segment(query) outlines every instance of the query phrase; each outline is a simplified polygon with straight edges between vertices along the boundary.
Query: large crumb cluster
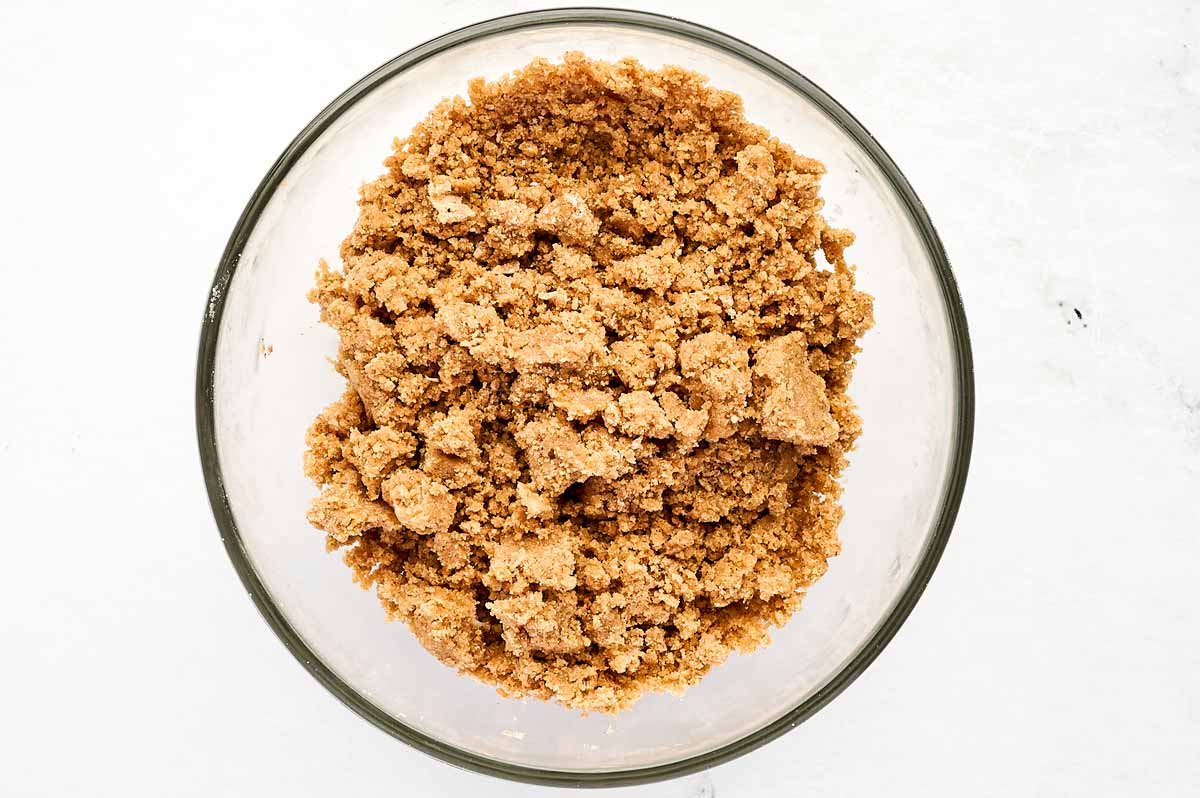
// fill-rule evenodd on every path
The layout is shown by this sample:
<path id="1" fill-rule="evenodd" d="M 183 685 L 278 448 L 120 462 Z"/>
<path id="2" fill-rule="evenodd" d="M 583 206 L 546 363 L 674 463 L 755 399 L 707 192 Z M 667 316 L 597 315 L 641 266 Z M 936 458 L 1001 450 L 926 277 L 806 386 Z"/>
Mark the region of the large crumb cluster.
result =
<path id="1" fill-rule="evenodd" d="M 439 659 L 512 695 L 551 699 L 585 711 L 617 711 L 649 691 L 681 691 L 731 654 L 766 643 L 768 626 L 784 624 L 838 549 L 838 474 L 861 427 L 846 389 L 860 337 L 872 324 L 871 297 L 857 290 L 842 254 L 853 234 L 825 226 L 817 190 L 823 168 L 744 120 L 738 96 L 709 88 L 702 76 L 677 68 L 649 71 L 630 59 L 612 65 L 568 53 L 560 66 L 541 60 L 498 82 L 472 81 L 468 99 L 445 100 L 396 147 L 383 176 L 362 188 L 359 220 L 342 246 L 343 272 L 321 265 L 312 298 L 341 337 L 337 366 L 349 384 L 344 396 L 321 413 L 309 430 L 306 471 L 323 489 L 308 514 L 366 587 Z"/>

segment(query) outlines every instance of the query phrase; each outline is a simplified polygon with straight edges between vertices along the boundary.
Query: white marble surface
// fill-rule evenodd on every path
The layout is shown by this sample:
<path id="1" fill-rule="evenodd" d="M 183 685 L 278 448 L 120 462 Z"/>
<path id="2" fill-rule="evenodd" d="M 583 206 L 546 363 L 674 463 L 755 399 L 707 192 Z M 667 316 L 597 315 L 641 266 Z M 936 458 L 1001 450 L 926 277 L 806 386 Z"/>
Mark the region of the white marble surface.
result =
<path id="1" fill-rule="evenodd" d="M 839 98 L 880 139 L 915 185 L 940 231 L 958 275 L 974 339 L 978 404 L 975 458 L 958 526 L 929 589 L 898 637 L 859 681 L 811 721 L 767 747 L 703 775 L 610 796 L 1193 795 L 1200 784 L 1200 621 L 1196 607 L 1200 539 L 1200 10 L 1180 0 L 1049 4 L 1022 0 L 983 7 L 948 1 L 779 3 L 649 2 L 638 4 L 723 29 L 787 60 Z M 193 355 L 201 307 L 216 260 L 244 201 L 285 142 L 338 91 L 391 55 L 455 26 L 539 3 L 45 3 L 7 0 L 0 9 L 0 226 L 4 230 L 0 322 L 0 491 L 6 554 L 0 558 L 1 795 L 550 795 L 555 791 L 485 780 L 411 752 L 346 711 L 299 668 L 258 618 L 226 561 L 207 508 L 195 450 L 192 419 Z"/>

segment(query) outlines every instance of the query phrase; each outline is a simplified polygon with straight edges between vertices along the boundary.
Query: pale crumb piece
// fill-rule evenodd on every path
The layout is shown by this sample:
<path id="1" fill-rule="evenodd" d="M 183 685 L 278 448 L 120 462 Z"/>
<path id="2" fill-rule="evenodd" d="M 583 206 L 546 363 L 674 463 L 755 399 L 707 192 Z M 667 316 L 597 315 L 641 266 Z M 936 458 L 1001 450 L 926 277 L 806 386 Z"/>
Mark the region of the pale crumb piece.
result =
<path id="1" fill-rule="evenodd" d="M 716 441 L 733 434 L 746 411 L 751 382 L 747 347 L 734 336 L 717 332 L 708 332 L 684 342 L 679 353 L 680 371 L 693 398 L 693 405 L 707 409 L 708 423 L 705 432 L 706 441 Z"/>
<path id="2" fill-rule="evenodd" d="M 576 586 L 574 549 L 575 541 L 568 537 L 552 540 L 527 536 L 498 543 L 491 552 L 487 578 L 501 584 L 508 585 L 513 592 L 522 592 L 531 585 L 557 590 L 573 590 Z"/>
<path id="3" fill-rule="evenodd" d="M 555 655 L 581 653 L 590 643 L 589 639 L 583 634 L 573 593 L 560 594 L 546 601 L 541 591 L 518 594 L 511 598 L 491 602 L 487 605 L 492 615 L 500 621 L 506 646 L 517 656 L 530 652 Z"/>
<path id="4" fill-rule="evenodd" d="M 682 448 L 690 449 L 700 441 L 708 424 L 708 411 L 704 409 L 695 410 L 689 409 L 676 393 L 666 392 L 660 398 L 661 405 L 674 428 L 676 437 Z"/>
<path id="5" fill-rule="evenodd" d="M 557 408 L 565 412 L 569 421 L 586 421 L 600 415 L 613 401 L 613 395 L 609 391 L 598 389 L 571 389 L 563 390 L 552 384 L 549 389 L 549 397 L 552 404 Z"/>
<path id="6" fill-rule="evenodd" d="M 754 214 L 764 211 L 771 200 L 775 198 L 777 192 L 773 154 L 761 144 L 753 144 L 735 154 L 737 169 L 734 174 L 717 180 L 708 191 L 707 197 L 718 210 L 735 220 L 748 219 Z"/>
<path id="7" fill-rule="evenodd" d="M 600 222 L 591 211 L 586 202 L 579 194 L 567 191 L 547 204 L 537 213 L 536 220 L 538 229 L 554 235 L 564 244 L 570 246 L 587 246 L 593 242 L 600 228 Z"/>
<path id="8" fill-rule="evenodd" d="M 624 441 L 607 432 L 603 427 L 590 426 L 580 431 L 561 417 L 547 414 L 527 424 L 515 433 L 516 441 L 523 451 L 531 479 L 532 487 L 540 493 L 556 496 L 561 494 L 572 485 L 592 477 L 617 478 L 631 472 L 634 448 L 631 441 Z"/>
<path id="9" fill-rule="evenodd" d="M 533 209 L 518 200 L 489 200 L 486 207 L 486 215 L 490 226 L 484 241 L 493 248 L 496 258 L 507 259 L 519 257 L 530 251 L 534 245 L 533 236 L 536 228 L 534 222 L 535 213 Z"/>
<path id="10" fill-rule="evenodd" d="M 447 454 L 462 458 L 473 458 L 478 456 L 479 452 L 476 442 L 472 413 L 459 409 L 455 409 L 433 421 L 422 431 L 426 445 Z"/>
<path id="11" fill-rule="evenodd" d="M 481 482 L 484 478 L 477 472 L 480 465 L 476 460 L 470 460 L 447 453 L 429 444 L 425 449 L 421 458 L 421 470 L 435 481 L 452 490 L 458 490 Z"/>
<path id="12" fill-rule="evenodd" d="M 821 163 L 801 156 L 743 117 L 740 99 L 677 67 L 649 71 L 631 59 L 611 65 L 568 52 L 560 65 L 539 60 L 500 81 L 471 80 L 467 97 L 443 101 L 395 147 L 384 175 L 361 188 L 359 219 L 341 247 L 342 271 L 320 264 L 310 296 L 341 340 L 336 363 L 348 390 L 313 421 L 306 438 L 305 472 L 321 488 L 307 515 L 364 586 L 373 586 L 389 617 L 402 621 L 434 657 L 509 696 L 553 700 L 579 711 L 619 712 L 648 692 L 681 692 L 731 655 L 767 644 L 769 627 L 784 624 L 839 550 L 839 474 L 862 427 L 847 393 L 859 339 L 873 323 L 871 298 L 857 289 L 845 255 L 854 235 L 828 226 L 820 213 Z"/>
<path id="13" fill-rule="evenodd" d="M 451 300 L 442 305 L 435 317 L 444 335 L 463 346 L 470 356 L 487 365 L 504 367 L 512 362 L 508 342 L 508 330 L 494 308 L 455 300 Z"/>
<path id="14" fill-rule="evenodd" d="M 399 432 L 390 426 L 363 433 L 353 428 L 342 447 L 343 455 L 358 473 L 369 498 L 374 499 L 379 497 L 381 483 L 390 473 L 409 459 L 416 452 L 416 439 L 412 434 Z"/>
<path id="15" fill-rule="evenodd" d="M 760 411 L 762 432 L 765 437 L 800 445 L 827 446 L 837 439 L 839 428 L 832 415 L 824 381 L 809 368 L 806 340 L 804 334 L 796 332 L 773 340 L 759 350 L 754 368 L 754 375 L 765 387 Z"/>
<path id="16" fill-rule="evenodd" d="M 347 284 L 367 301 L 380 306 L 394 314 L 402 314 L 412 306 L 417 304 L 428 296 L 428 290 L 419 271 L 412 268 L 410 263 L 402 257 L 391 254 L 372 252 L 347 261 L 346 278 Z"/>
<path id="17" fill-rule="evenodd" d="M 673 352 L 669 344 L 663 343 L 664 348 L 653 348 L 642 340 L 620 340 L 611 344 L 609 361 L 617 376 L 628 388 L 637 389 L 651 387 L 656 383 L 660 369 L 668 365 L 673 359 Z"/>
<path id="18" fill-rule="evenodd" d="M 646 254 L 639 254 L 613 263 L 609 268 L 609 273 L 618 284 L 622 284 L 631 288 L 646 290 L 659 295 L 665 294 L 674 281 L 678 263 L 670 256 L 663 257 Z"/>
<path id="19" fill-rule="evenodd" d="M 557 510 L 555 503 L 535 492 L 532 487 L 524 483 L 517 483 L 516 492 L 518 500 L 530 518 L 538 520 L 552 519 L 556 514 Z"/>
<path id="20" fill-rule="evenodd" d="M 441 564 L 449 571 L 456 571 L 469 565 L 472 548 L 467 538 L 456 530 L 450 529 L 445 531 L 436 532 L 430 537 L 429 545 Z"/>
<path id="21" fill-rule="evenodd" d="M 326 532 L 331 541 L 343 544 L 372 530 L 397 531 L 401 526 L 393 512 L 388 506 L 371 500 L 359 486 L 348 483 L 334 483 L 327 486 L 314 502 L 308 513 L 309 521 Z"/>
<path id="22" fill-rule="evenodd" d="M 417 153 L 413 153 L 404 158 L 401 164 L 401 171 L 406 177 L 428 180 L 431 176 L 429 161 L 422 155 Z"/>
<path id="23" fill-rule="evenodd" d="M 651 393 L 644 390 L 623 393 L 615 404 L 609 405 L 610 410 L 605 410 L 605 421 L 616 427 L 623 433 L 630 436 L 646 436 L 652 438 L 669 438 L 674 430 L 670 419 Z"/>
<path id="24" fill-rule="evenodd" d="M 453 193 L 450 179 L 444 176 L 438 176 L 431 179 L 428 185 L 427 191 L 430 202 L 435 210 L 438 221 L 444 224 L 452 224 L 468 220 L 475 216 L 476 212 L 470 207 L 458 196 Z"/>
<path id="25" fill-rule="evenodd" d="M 453 522 L 458 500 L 444 485 L 431 479 L 423 472 L 406 469 L 395 473 L 382 483 L 381 493 L 383 498 L 391 507 L 400 523 L 407 528 L 419 534 L 426 534 L 446 531 Z"/>
<path id="26" fill-rule="evenodd" d="M 605 337 L 602 326 L 575 318 L 566 317 L 563 323 L 544 324 L 512 335 L 513 357 L 519 370 L 524 371 L 546 366 L 560 366 L 581 369 L 593 359 L 603 355 Z"/>

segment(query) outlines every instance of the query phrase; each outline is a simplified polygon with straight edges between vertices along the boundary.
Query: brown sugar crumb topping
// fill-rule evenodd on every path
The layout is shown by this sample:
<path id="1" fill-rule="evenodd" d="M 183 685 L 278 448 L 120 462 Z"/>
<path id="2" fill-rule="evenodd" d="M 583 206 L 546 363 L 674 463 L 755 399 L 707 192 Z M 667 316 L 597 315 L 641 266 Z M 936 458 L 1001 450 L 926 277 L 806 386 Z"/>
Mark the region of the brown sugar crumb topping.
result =
<path id="1" fill-rule="evenodd" d="M 468 99 L 445 99 L 396 147 L 383 176 L 362 187 L 358 222 L 342 246 L 343 271 L 321 265 L 311 297 L 340 338 L 337 367 L 349 383 L 345 395 L 317 417 L 307 435 L 306 473 L 322 488 L 308 515 L 356 574 L 438 659 L 511 695 L 551 699 L 583 711 L 619 711 L 648 691 L 681 691 L 733 653 L 765 644 L 768 627 L 785 623 L 838 550 L 839 475 L 861 426 L 846 392 L 859 339 L 872 323 L 872 304 L 843 258 L 853 234 L 826 226 L 817 189 L 823 168 L 744 119 L 740 99 L 682 68 L 646 69 L 631 59 L 610 65 L 569 52 L 559 65 L 540 60 L 497 82 L 471 81 Z"/>

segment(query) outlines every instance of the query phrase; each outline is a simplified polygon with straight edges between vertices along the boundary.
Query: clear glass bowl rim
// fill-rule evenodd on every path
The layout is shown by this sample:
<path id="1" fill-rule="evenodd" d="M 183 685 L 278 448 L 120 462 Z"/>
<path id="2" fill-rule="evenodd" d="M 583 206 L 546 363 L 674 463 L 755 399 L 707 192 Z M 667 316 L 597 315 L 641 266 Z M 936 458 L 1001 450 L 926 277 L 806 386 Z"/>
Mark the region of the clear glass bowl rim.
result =
<path id="1" fill-rule="evenodd" d="M 526 783 L 566 787 L 616 787 L 666 780 L 713 767 L 753 750 L 799 725 L 835 698 L 869 666 L 897 632 L 923 592 L 945 548 L 959 508 L 968 471 L 974 427 L 974 382 L 971 350 L 964 309 L 946 253 L 921 201 L 895 163 L 868 131 L 824 90 L 783 62 L 734 37 L 688 21 L 645 12 L 603 8 L 559 8 L 520 13 L 490 19 L 449 32 L 405 52 L 364 76 L 320 112 L 285 149 L 259 184 L 237 222 L 222 255 L 206 302 L 200 336 L 195 401 L 197 434 L 202 469 L 211 506 L 225 549 L 244 587 L 269 626 L 304 669 L 351 710 L 390 735 L 435 758 L 470 771 Z M 227 289 L 255 225 L 283 178 L 311 144 L 341 115 L 382 82 L 443 51 L 474 40 L 516 30 L 564 24 L 604 24 L 632 27 L 689 39 L 723 51 L 775 77 L 815 104 L 867 152 L 896 191 L 934 266 L 947 309 L 956 364 L 957 400 L 956 434 L 946 486 L 932 532 L 907 585 L 891 611 L 857 653 L 823 687 L 774 722 L 710 752 L 651 767 L 598 772 L 571 772 L 529 767 L 496 760 L 450 745 L 408 726 L 378 708 L 332 672 L 295 631 L 272 600 L 249 560 L 226 495 L 216 444 L 214 394 L 217 342 Z"/>

